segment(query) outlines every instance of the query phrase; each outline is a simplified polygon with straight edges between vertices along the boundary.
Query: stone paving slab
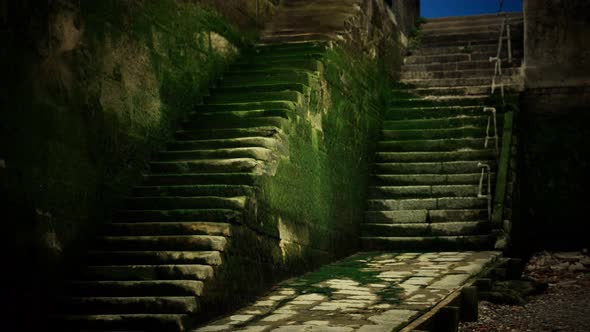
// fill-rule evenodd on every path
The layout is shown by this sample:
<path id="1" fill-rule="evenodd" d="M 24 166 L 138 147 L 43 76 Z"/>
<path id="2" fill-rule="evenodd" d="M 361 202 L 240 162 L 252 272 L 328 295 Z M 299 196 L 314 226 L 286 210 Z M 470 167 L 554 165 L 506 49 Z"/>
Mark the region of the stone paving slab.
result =
<path id="1" fill-rule="evenodd" d="M 369 331 L 374 332 L 399 330 L 421 314 L 426 312 L 500 256 L 500 252 L 486 251 L 479 252 L 385 253 L 381 252 L 361 253 L 324 267 L 300 277 L 285 281 L 254 303 L 243 308 L 228 316 L 192 331 L 204 332 L 211 331 L 292 332 Z"/>

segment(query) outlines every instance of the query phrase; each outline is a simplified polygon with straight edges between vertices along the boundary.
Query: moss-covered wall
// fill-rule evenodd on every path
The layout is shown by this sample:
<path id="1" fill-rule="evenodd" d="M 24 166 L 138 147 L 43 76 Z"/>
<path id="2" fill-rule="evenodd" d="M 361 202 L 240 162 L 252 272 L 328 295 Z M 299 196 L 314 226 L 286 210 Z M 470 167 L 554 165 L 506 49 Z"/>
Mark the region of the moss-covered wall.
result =
<path id="1" fill-rule="evenodd" d="M 159 149 L 170 136 L 178 121 L 197 104 L 211 82 L 237 54 L 255 38 L 256 27 L 251 18 L 257 16 L 242 8 L 248 1 L 219 4 L 219 11 L 195 1 L 154 0 L 146 1 L 85 0 L 81 1 L 2 1 L 2 52 L 2 85 L 0 125 L 0 169 L 4 236 L 9 239 L 10 257 L 5 264 L 11 267 L 11 296 L 20 298 L 12 307 L 21 312 L 28 312 L 33 317 L 43 292 L 49 291 L 64 258 L 73 258 L 84 251 L 86 241 L 127 191 L 140 180 L 151 154 Z M 270 13 L 271 1 L 260 1 L 265 17 Z M 228 13 L 232 20 L 239 20 L 240 31 L 219 12 Z M 232 6 L 242 6 L 232 12 Z"/>

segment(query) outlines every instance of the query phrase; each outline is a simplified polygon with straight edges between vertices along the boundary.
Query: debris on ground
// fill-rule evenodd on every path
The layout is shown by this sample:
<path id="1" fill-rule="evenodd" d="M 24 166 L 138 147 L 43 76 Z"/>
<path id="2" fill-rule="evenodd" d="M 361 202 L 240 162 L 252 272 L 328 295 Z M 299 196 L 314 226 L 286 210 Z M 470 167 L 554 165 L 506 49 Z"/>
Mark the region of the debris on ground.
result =
<path id="1" fill-rule="evenodd" d="M 586 249 L 575 252 L 541 252 L 534 255 L 527 264 L 522 279 L 534 281 L 539 285 L 546 284 L 547 288 L 543 293 L 526 297 L 523 302 L 517 305 L 511 304 L 497 304 L 482 300 L 479 305 L 479 322 L 461 323 L 459 331 L 464 332 L 555 332 L 559 331 L 576 332 L 590 332 L 590 257 Z M 511 289 L 518 288 L 518 285 L 511 285 Z M 533 294 L 536 290 L 531 290 Z"/>

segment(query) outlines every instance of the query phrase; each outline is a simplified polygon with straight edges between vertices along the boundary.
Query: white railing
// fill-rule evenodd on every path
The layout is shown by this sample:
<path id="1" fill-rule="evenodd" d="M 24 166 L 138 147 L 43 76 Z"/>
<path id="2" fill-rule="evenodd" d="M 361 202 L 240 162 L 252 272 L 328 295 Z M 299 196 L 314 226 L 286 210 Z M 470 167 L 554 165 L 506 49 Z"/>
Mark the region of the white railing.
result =
<path id="1" fill-rule="evenodd" d="M 478 194 L 477 198 L 487 199 L 488 221 L 491 221 L 492 213 L 492 205 L 491 182 L 491 169 L 490 165 L 479 162 L 478 166 L 481 170 L 481 175 L 479 183 Z M 484 177 L 487 177 L 486 193 L 484 195 Z"/>
<path id="2" fill-rule="evenodd" d="M 486 135 L 484 143 L 484 148 L 488 148 L 489 142 L 490 140 L 494 140 L 496 157 L 498 157 L 499 153 L 499 139 L 497 127 L 497 113 L 496 108 L 492 107 L 484 107 L 483 111 L 485 113 L 489 112 L 490 114 L 488 115 L 486 131 Z M 490 137 L 490 130 L 493 122 L 494 135 Z"/>

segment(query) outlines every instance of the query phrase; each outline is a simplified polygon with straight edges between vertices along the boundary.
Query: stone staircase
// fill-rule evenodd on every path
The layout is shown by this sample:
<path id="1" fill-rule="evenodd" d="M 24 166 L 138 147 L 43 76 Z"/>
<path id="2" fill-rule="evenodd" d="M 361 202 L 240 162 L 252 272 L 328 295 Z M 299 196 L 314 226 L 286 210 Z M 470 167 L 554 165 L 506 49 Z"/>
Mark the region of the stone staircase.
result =
<path id="1" fill-rule="evenodd" d="M 321 44 L 311 42 L 260 46 L 233 64 L 195 112 L 191 115 L 166 150 L 157 154 L 151 164 L 151 173 L 145 177 L 144 183 L 136 188 L 95 242 L 85 261 L 89 264 L 68 282 L 63 295 L 58 299 L 52 323 L 55 331 L 184 331 L 203 313 L 212 310 L 203 306 L 216 302 L 212 290 L 223 291 L 224 284 L 217 279 L 223 272 L 228 259 L 246 255 L 241 250 L 248 245 L 235 234 L 243 232 L 259 177 L 274 173 L 279 156 L 287 151 L 286 138 L 289 119 L 295 115 L 306 94 L 313 76 L 322 65 L 318 60 L 325 48 Z"/>
<path id="2" fill-rule="evenodd" d="M 475 16 L 432 19 L 421 27 L 421 45 L 405 58 L 402 74 L 402 82 L 410 87 L 395 91 L 396 97 L 384 114 L 384 121 L 374 165 L 365 221 L 362 227 L 362 243 L 365 250 L 393 249 L 398 250 L 446 250 L 491 249 L 494 242 L 487 210 L 487 200 L 478 198 L 480 171 L 478 162 L 492 166 L 492 184 L 496 165 L 496 154 L 493 140 L 486 149 L 484 145 L 488 115 L 483 112 L 483 106 L 498 106 L 499 88 L 492 97 L 490 87 L 493 71 L 489 58 L 496 55 L 501 21 L 496 15 Z M 510 13 L 513 59 L 511 64 L 507 63 L 506 40 L 503 49 L 503 80 L 507 94 L 521 89 L 520 67 L 522 55 L 522 13 Z M 498 116 L 498 130 L 501 137 L 502 117 Z"/>

